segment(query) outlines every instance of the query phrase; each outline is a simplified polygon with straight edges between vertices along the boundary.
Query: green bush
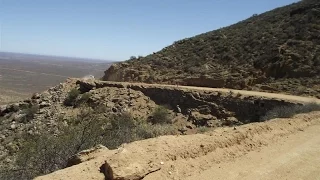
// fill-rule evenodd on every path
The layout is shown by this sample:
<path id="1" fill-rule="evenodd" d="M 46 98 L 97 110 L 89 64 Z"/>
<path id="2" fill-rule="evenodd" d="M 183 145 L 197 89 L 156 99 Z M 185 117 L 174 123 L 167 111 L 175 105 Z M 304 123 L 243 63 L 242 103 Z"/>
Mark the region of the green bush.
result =
<path id="1" fill-rule="evenodd" d="M 64 101 L 64 105 L 69 106 L 74 106 L 76 105 L 76 101 L 80 93 L 80 91 L 78 89 L 74 88 L 69 91 L 67 96 L 65 100 Z"/>
<path id="2" fill-rule="evenodd" d="M 166 107 L 162 106 L 158 106 L 154 111 L 152 114 L 152 117 L 150 121 L 153 123 L 151 124 L 168 124 L 172 123 L 172 117 L 169 110 Z"/>
<path id="3" fill-rule="evenodd" d="M 267 112 L 264 116 L 260 118 L 260 121 L 264 121 L 277 118 L 289 118 L 297 114 L 304 113 L 306 113 L 314 111 L 320 111 L 320 104 L 314 103 L 308 103 L 310 104 L 301 105 L 287 106 L 283 106 L 277 107 Z"/>

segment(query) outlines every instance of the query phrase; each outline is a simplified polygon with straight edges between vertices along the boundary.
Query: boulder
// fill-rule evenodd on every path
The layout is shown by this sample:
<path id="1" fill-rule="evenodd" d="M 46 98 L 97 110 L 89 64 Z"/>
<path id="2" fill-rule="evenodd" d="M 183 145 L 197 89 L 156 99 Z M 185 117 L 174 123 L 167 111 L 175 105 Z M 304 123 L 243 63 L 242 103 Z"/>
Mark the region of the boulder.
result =
<path id="1" fill-rule="evenodd" d="M 0 142 L 3 142 L 5 140 L 6 136 L 2 134 L 0 134 Z"/>
<path id="2" fill-rule="evenodd" d="M 41 97 L 42 96 L 38 93 L 35 93 L 33 94 L 31 99 L 40 99 Z"/>
<path id="3" fill-rule="evenodd" d="M 16 153 L 19 149 L 19 147 L 15 144 L 11 142 L 6 145 L 6 149 L 8 150 L 10 154 L 12 154 Z"/>
<path id="4" fill-rule="evenodd" d="M 221 126 L 221 122 L 216 119 L 212 119 L 214 120 L 209 120 L 206 122 L 206 126 L 209 127 L 220 127 Z"/>
<path id="5" fill-rule="evenodd" d="M 40 106 L 40 108 L 48 107 L 52 105 L 51 104 L 47 102 L 44 101 L 39 104 Z"/>
<path id="6" fill-rule="evenodd" d="M 20 102 L 19 105 L 19 109 L 24 109 L 28 108 L 30 104 L 26 102 Z"/>
<path id="7" fill-rule="evenodd" d="M 10 125 L 10 129 L 13 130 L 15 130 L 17 127 L 15 123 L 14 123 Z"/>
<path id="8" fill-rule="evenodd" d="M 19 103 L 15 103 L 8 106 L 10 107 L 7 108 L 9 112 L 15 112 L 19 111 L 20 107 L 19 109 Z"/>
<path id="9" fill-rule="evenodd" d="M 102 145 L 98 145 L 90 149 L 86 150 L 84 150 L 74 155 L 69 159 L 67 163 L 67 167 L 68 167 L 79 164 L 83 162 L 87 161 L 97 156 L 95 155 L 100 152 L 104 152 L 109 149 L 108 148 Z"/>
<path id="10" fill-rule="evenodd" d="M 1 105 L 0 108 L 0 116 L 2 116 L 7 113 L 7 106 L 5 105 Z"/>
<path id="11" fill-rule="evenodd" d="M 25 119 L 26 115 L 27 114 L 16 114 L 15 116 L 14 114 L 13 120 L 17 122 L 21 122 Z"/>
<path id="12" fill-rule="evenodd" d="M 223 124 L 227 126 L 239 125 L 242 123 L 235 117 L 227 117 L 224 122 Z"/>
<path id="13" fill-rule="evenodd" d="M 191 112 L 191 116 L 190 117 L 193 123 L 194 124 L 198 126 L 205 126 L 209 125 L 206 123 L 211 120 L 212 121 L 216 121 L 217 119 L 218 118 L 209 114 L 202 114 L 198 112 Z"/>
<path id="14" fill-rule="evenodd" d="M 32 99 L 32 103 L 35 104 L 39 104 L 43 101 L 40 99 Z"/>
<path id="15" fill-rule="evenodd" d="M 75 83 L 81 87 L 79 89 L 81 93 L 83 93 L 88 92 L 96 87 L 96 85 L 94 81 L 90 80 L 84 81 L 79 80 Z"/>

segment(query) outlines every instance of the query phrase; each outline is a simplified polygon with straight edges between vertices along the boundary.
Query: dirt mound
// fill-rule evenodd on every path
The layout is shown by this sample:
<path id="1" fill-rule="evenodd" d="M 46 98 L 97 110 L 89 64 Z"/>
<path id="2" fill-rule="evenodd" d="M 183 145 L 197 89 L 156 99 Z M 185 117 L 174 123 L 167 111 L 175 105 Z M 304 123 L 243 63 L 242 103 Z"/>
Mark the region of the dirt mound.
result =
<path id="1" fill-rule="evenodd" d="M 303 95 L 310 95 L 320 97 L 319 85 L 320 63 L 319 39 L 320 29 L 320 4 L 318 0 L 305 0 L 258 15 L 254 15 L 248 19 L 228 27 L 223 28 L 178 41 L 160 51 L 144 57 L 134 58 L 122 63 L 115 64 L 106 71 L 103 79 L 113 81 L 122 81 L 175 84 L 221 88 L 243 89 L 273 92 L 285 92 L 290 94 Z"/>
<path id="2" fill-rule="evenodd" d="M 115 179 L 131 180 L 138 179 L 184 179 L 192 175 L 206 170 L 215 164 L 228 161 L 241 156 L 251 151 L 256 151 L 263 147 L 281 139 L 281 137 L 305 130 L 308 126 L 320 123 L 320 112 L 298 115 L 290 119 L 275 119 L 271 121 L 246 125 L 236 128 L 225 128 L 202 134 L 182 136 L 167 136 L 125 144 L 117 150 L 102 150 L 97 153 L 95 151 L 95 157 L 79 164 L 53 173 L 48 175 L 36 178 L 37 180 L 56 179 L 104 179 L 104 174 L 99 172 L 99 168 L 106 162 L 110 165 L 113 171 Z"/>

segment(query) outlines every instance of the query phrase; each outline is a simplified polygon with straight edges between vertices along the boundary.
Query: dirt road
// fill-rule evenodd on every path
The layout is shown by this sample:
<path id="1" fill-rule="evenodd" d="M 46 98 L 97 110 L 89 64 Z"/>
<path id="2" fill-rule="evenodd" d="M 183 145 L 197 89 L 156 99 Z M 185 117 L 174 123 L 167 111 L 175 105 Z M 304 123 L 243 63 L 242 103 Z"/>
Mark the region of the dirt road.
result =
<path id="1" fill-rule="evenodd" d="M 100 167 L 106 160 L 112 168 L 116 178 L 126 180 L 140 179 L 149 180 L 188 180 L 199 179 L 203 180 L 222 179 L 244 179 L 250 180 L 263 179 L 267 180 L 276 179 L 307 179 L 316 180 L 320 179 L 320 111 L 307 114 L 302 114 L 289 119 L 275 119 L 267 122 L 247 124 L 236 128 L 219 128 L 204 134 L 200 134 L 181 136 L 165 136 L 126 144 L 115 150 L 111 150 L 103 149 L 95 153 L 87 154 L 85 156 L 87 160 L 82 163 L 35 179 L 42 180 L 93 179 L 100 180 L 104 179 L 104 175 L 99 171 Z"/>
<path id="2" fill-rule="evenodd" d="M 241 94 L 245 96 L 254 96 L 270 98 L 286 100 L 294 102 L 303 103 L 305 103 L 316 102 L 320 104 L 320 99 L 319 99 L 312 97 L 305 97 L 290 95 L 274 93 L 260 92 L 256 91 L 238 90 L 233 89 L 217 88 L 200 87 L 190 86 L 182 86 L 162 84 L 154 84 L 138 83 L 118 82 L 107 82 L 113 84 L 133 85 L 157 87 L 164 87 L 175 88 L 191 90 L 196 90 L 214 92 L 222 92 L 226 93 L 231 92 L 237 94 L 237 93 Z"/>
<path id="3" fill-rule="evenodd" d="M 215 164 L 209 169 L 196 174 L 186 179 L 188 180 L 198 179 L 207 180 L 239 180 L 237 179 L 246 180 L 256 180 L 258 179 L 263 180 L 288 179 L 292 180 L 296 179 L 315 180 L 320 180 L 320 125 L 316 125 L 308 128 L 293 135 L 286 137 L 275 143 L 263 148 L 259 151 L 253 151 L 244 156 L 234 160 L 234 161 Z"/>

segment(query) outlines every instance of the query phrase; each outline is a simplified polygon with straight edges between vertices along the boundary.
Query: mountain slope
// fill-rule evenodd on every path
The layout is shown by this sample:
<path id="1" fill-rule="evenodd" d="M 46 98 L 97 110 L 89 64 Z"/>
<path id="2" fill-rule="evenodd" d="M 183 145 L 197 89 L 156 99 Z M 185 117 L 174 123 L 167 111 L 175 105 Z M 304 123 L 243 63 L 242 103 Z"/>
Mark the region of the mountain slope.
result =
<path id="1" fill-rule="evenodd" d="M 109 150 L 105 148 L 101 148 L 79 156 L 82 163 L 55 172 L 47 175 L 34 178 L 37 180 L 53 180 L 68 179 L 72 180 L 85 179 L 92 179 L 97 180 L 108 179 L 106 175 L 98 171 L 102 164 L 109 164 L 113 171 L 114 180 L 130 180 L 137 179 L 152 180 L 175 179 L 179 180 L 202 179 L 244 179 L 248 180 L 255 179 L 317 179 L 319 175 L 319 143 L 320 132 L 318 131 L 320 120 L 320 112 L 308 114 L 302 114 L 289 119 L 277 119 L 261 123 L 257 123 L 241 126 L 236 129 L 232 128 L 227 128 L 219 129 L 202 134 L 182 136 L 166 136 L 125 144 L 121 147 L 115 150 Z"/>
<path id="2" fill-rule="evenodd" d="M 142 58 L 132 59 L 122 63 L 115 64 L 105 72 L 103 80 L 118 81 L 137 81 L 151 83 L 162 83 L 214 87 L 222 87 L 238 89 L 248 89 L 261 90 L 273 92 L 284 92 L 292 94 L 305 95 L 312 95 L 320 97 L 320 80 L 319 76 L 320 72 L 320 2 L 316 0 L 305 0 L 300 2 L 273 10 L 260 15 L 254 15 L 250 18 L 228 27 L 209 32 L 175 42 L 170 46 L 166 47 L 160 51 Z"/>

